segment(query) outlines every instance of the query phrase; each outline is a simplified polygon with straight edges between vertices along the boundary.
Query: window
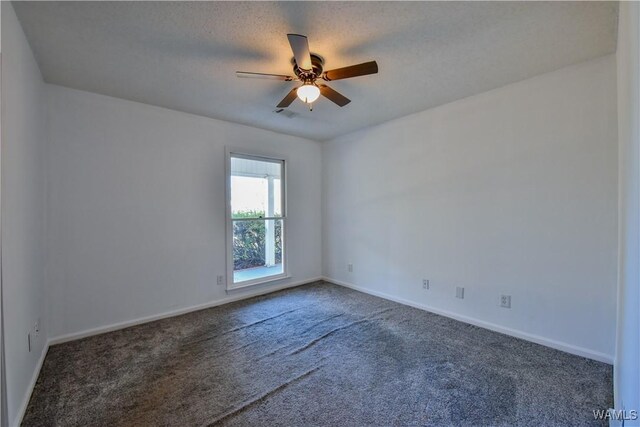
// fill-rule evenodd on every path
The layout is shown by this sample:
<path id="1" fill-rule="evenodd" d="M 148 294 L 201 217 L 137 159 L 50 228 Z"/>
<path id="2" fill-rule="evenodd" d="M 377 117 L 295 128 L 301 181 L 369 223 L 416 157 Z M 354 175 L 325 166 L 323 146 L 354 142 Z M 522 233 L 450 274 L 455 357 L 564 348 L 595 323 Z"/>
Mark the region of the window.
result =
<path id="1" fill-rule="evenodd" d="M 228 155 L 228 253 L 228 268 L 229 288 L 237 288 L 279 279 L 286 277 L 285 236 L 286 221 L 285 208 L 285 160 L 239 154 L 231 152 Z"/>

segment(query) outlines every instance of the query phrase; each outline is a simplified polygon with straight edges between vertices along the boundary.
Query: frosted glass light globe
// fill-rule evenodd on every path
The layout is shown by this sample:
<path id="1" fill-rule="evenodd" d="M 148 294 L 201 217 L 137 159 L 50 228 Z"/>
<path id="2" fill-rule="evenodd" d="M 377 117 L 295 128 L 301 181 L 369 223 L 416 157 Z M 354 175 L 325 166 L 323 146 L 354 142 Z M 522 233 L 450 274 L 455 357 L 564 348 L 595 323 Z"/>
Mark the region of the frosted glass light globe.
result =
<path id="1" fill-rule="evenodd" d="M 309 84 L 305 84 L 297 89 L 297 95 L 300 100 L 306 103 L 312 103 L 317 100 L 320 95 L 320 91 L 318 87 L 312 84 L 307 83 Z"/>

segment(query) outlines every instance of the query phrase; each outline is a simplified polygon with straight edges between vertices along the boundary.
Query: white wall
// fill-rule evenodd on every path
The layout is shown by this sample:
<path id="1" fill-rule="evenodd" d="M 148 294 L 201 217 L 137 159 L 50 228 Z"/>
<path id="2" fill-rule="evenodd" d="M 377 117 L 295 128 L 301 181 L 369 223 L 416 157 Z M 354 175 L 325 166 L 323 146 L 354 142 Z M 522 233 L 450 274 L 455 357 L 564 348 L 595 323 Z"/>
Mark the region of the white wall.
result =
<path id="1" fill-rule="evenodd" d="M 54 338 L 238 296 L 242 291 L 226 294 L 224 286 L 216 286 L 216 275 L 225 275 L 225 145 L 283 154 L 288 157 L 288 259 L 291 278 L 285 284 L 321 277 L 321 148 L 319 143 L 303 139 L 57 86 L 47 86 L 49 119 L 48 196 L 48 291 L 50 306 L 50 335 Z"/>
<path id="2" fill-rule="evenodd" d="M 620 6 L 617 58 L 618 70 L 618 100 L 620 191 L 619 195 L 620 217 L 619 237 L 620 241 L 618 304 L 618 319 L 614 384 L 616 409 L 640 410 L 640 271 L 639 267 L 640 253 L 640 118 L 640 4 L 636 2 L 622 2 Z M 640 425 L 640 420 L 635 422 L 629 421 L 624 425 Z"/>
<path id="3" fill-rule="evenodd" d="M 2 2 L 2 191 L 2 261 L 3 311 L 4 319 L 8 421 L 15 426 L 24 408 L 45 346 L 47 333 L 45 324 L 38 337 L 32 337 L 32 351 L 28 351 L 27 335 L 32 329 L 38 317 L 44 319 L 45 205 L 45 160 L 46 90 L 40 72 L 10 2 Z"/>
<path id="4" fill-rule="evenodd" d="M 616 301 L 617 217 L 616 57 L 608 56 L 537 77 L 332 140 L 323 145 L 324 183 L 324 274 L 332 279 L 500 330 L 602 360 L 612 361 L 614 350 Z M 499 294 L 512 294 L 512 309 L 499 308 Z M 455 286 L 465 287 L 465 299 L 455 299 Z M 422 278 L 430 279 L 431 290 L 422 290 Z M 353 263 L 353 273 L 347 273 L 347 263 Z"/>

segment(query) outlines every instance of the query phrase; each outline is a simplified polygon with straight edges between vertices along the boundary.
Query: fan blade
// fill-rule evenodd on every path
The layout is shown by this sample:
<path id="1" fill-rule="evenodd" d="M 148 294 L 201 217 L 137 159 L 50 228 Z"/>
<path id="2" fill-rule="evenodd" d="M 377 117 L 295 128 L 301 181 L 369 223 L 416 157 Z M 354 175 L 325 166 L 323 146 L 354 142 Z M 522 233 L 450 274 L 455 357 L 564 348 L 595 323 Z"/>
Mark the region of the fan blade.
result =
<path id="1" fill-rule="evenodd" d="M 346 105 L 352 101 L 338 92 L 327 86 L 322 84 L 318 85 L 322 95 L 330 100 L 339 106 L 342 107 Z"/>
<path id="2" fill-rule="evenodd" d="M 323 73 L 322 78 L 328 81 L 343 79 L 372 74 L 378 73 L 378 66 L 376 60 L 368 62 L 350 66 L 332 70 L 327 71 Z"/>
<path id="3" fill-rule="evenodd" d="M 246 72 L 236 71 L 236 76 L 240 78 L 255 78 L 268 79 L 286 81 L 290 81 L 294 80 L 294 77 L 285 75 L 272 74 L 260 73 Z"/>
<path id="4" fill-rule="evenodd" d="M 309 48 L 307 37 L 302 35 L 294 34 L 288 34 L 287 36 L 293 52 L 296 63 L 298 67 L 304 70 L 311 70 L 312 68 L 311 58 Z"/>
<path id="5" fill-rule="evenodd" d="M 277 106 L 277 108 L 285 108 L 289 106 L 296 98 L 297 96 L 296 91 L 297 93 L 297 88 L 293 88 Z"/>

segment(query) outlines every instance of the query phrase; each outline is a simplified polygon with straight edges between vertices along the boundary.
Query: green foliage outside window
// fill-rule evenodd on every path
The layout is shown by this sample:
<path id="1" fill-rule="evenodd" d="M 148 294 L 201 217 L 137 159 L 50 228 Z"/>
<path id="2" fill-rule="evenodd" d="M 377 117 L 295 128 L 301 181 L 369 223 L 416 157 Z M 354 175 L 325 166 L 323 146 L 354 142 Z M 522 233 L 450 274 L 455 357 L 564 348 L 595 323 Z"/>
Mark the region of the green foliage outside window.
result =
<path id="1" fill-rule="evenodd" d="M 262 266 L 265 266 L 265 248 L 266 232 L 264 220 L 250 220 L 246 221 L 233 221 L 233 238 L 234 270 L 238 270 Z M 275 224 L 275 255 L 276 263 L 282 263 L 282 222 L 279 220 L 272 220 Z M 244 218 L 258 218 L 264 216 L 264 212 L 253 211 L 233 212 L 233 219 Z"/>

